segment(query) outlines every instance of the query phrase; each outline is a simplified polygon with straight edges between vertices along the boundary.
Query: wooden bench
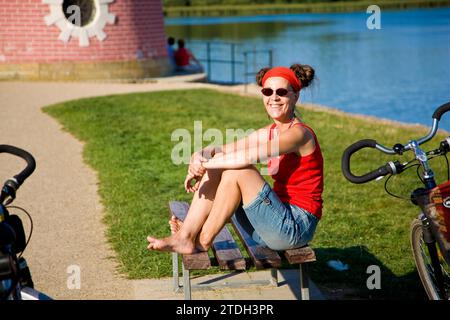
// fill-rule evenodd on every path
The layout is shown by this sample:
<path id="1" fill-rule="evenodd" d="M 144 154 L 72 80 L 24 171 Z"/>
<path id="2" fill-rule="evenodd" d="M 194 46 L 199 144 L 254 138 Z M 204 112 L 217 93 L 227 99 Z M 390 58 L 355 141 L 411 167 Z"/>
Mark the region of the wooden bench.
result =
<path id="1" fill-rule="evenodd" d="M 289 264 L 298 264 L 300 275 L 300 292 L 302 300 L 309 300 L 309 287 L 307 273 L 307 263 L 316 261 L 315 253 L 309 246 L 278 252 L 257 244 L 252 240 L 251 236 L 239 222 L 234 214 L 231 220 L 231 224 L 239 237 L 243 245 L 247 251 L 250 259 L 245 259 L 240 251 L 227 226 L 223 228 L 213 241 L 212 250 L 214 254 L 214 258 L 210 258 L 208 252 L 201 252 L 194 254 L 182 255 L 182 263 L 183 285 L 181 286 L 179 282 L 179 276 L 178 253 L 172 253 L 172 257 L 174 290 L 177 292 L 183 289 L 185 300 L 191 300 L 191 287 L 190 270 L 199 270 L 208 269 L 213 266 L 217 266 L 222 270 L 228 270 L 243 271 L 248 269 L 252 264 L 258 269 L 271 269 L 271 280 L 264 282 L 277 286 L 278 282 L 277 276 L 282 260 L 279 253 L 286 259 Z M 169 216 L 173 215 L 183 221 L 187 214 L 189 208 L 189 204 L 185 202 L 175 201 L 169 201 Z M 251 284 L 262 284 L 254 280 Z"/>

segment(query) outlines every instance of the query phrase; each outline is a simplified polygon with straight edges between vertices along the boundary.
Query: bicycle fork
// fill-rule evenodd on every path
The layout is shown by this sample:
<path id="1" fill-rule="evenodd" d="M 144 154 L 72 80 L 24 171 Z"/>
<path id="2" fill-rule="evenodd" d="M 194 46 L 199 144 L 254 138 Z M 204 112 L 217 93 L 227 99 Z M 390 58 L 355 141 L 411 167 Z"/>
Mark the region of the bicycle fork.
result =
<path id="1" fill-rule="evenodd" d="M 431 229 L 432 227 L 429 218 L 422 214 L 420 218 L 422 223 L 423 239 L 427 247 L 430 257 L 431 261 L 431 265 L 433 269 L 433 273 L 436 278 L 436 283 L 441 296 L 447 299 L 447 296 L 444 284 L 444 277 L 442 271 L 436 246 L 436 240 L 433 234 Z"/>

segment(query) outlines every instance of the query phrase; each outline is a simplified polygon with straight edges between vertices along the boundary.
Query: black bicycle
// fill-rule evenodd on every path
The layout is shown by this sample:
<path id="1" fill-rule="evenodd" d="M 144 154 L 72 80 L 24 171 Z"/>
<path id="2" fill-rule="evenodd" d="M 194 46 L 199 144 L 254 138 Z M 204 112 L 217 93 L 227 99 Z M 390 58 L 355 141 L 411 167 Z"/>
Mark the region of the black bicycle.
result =
<path id="1" fill-rule="evenodd" d="M 10 206 L 16 197 L 16 192 L 26 179 L 32 174 L 36 165 L 34 157 L 26 151 L 13 146 L 5 145 L 0 145 L 0 153 L 6 153 L 17 156 L 25 160 L 27 164 L 23 170 L 12 178 L 6 180 L 0 194 L 0 300 L 45 300 L 50 299 L 47 295 L 35 290 L 31 275 L 25 259 L 22 255 L 29 242 L 32 232 L 33 223 L 30 215 L 23 208 Z M 19 216 L 14 214 L 10 214 L 8 209 L 17 209 L 22 211 L 27 214 L 31 222 L 30 235 L 26 238 L 23 224 Z"/>
<path id="2" fill-rule="evenodd" d="M 369 138 L 355 142 L 344 151 L 341 164 L 342 172 L 346 179 L 353 183 L 359 184 L 364 183 L 387 176 L 385 187 L 386 191 L 391 195 L 386 186 L 391 176 L 399 174 L 410 168 L 415 167 L 423 172 L 417 174 L 424 187 L 416 189 L 412 192 L 410 198 L 413 204 L 420 207 L 421 211 L 418 217 L 411 223 L 411 245 L 416 266 L 423 285 L 429 298 L 433 300 L 445 300 L 450 299 L 450 176 L 449 163 L 446 155 L 450 150 L 450 136 L 440 142 L 439 148 L 429 151 L 422 150 L 419 146 L 433 138 L 437 132 L 440 119 L 444 113 L 450 110 L 450 102 L 438 107 L 433 114 L 432 128 L 426 136 L 417 140 L 411 140 L 405 144 L 396 144 L 391 148 L 386 147 Z M 350 161 L 352 155 L 364 148 L 373 148 L 390 155 L 400 155 L 411 150 L 415 156 L 413 160 L 403 163 L 396 161 L 390 161 L 377 169 L 360 176 L 354 175 L 350 169 Z M 447 164 L 447 181 L 437 186 L 429 162 L 433 157 L 444 156 Z"/>

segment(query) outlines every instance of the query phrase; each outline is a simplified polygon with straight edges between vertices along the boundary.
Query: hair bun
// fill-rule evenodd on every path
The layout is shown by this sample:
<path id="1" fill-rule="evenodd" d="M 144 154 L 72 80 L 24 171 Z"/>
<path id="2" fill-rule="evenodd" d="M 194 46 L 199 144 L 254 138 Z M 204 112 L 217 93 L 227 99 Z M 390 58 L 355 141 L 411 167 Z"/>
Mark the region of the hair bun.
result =
<path id="1" fill-rule="evenodd" d="M 267 68 L 263 68 L 257 73 L 255 78 L 256 80 L 257 85 L 262 86 L 262 81 L 265 75 L 271 68 L 265 67 Z"/>
<path id="2" fill-rule="evenodd" d="M 290 68 L 295 74 L 300 81 L 302 85 L 302 89 L 308 87 L 314 78 L 315 74 L 315 70 L 310 66 L 309 65 L 297 64 L 293 64 Z"/>

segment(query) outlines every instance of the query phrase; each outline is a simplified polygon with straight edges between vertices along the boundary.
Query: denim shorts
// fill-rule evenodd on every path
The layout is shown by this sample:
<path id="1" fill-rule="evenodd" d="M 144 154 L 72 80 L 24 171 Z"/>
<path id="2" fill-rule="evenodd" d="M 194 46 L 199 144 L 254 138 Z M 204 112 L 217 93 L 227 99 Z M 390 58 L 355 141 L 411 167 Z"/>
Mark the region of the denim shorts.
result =
<path id="1" fill-rule="evenodd" d="M 312 240 L 319 219 L 309 212 L 295 205 L 287 203 L 283 203 L 267 183 L 265 183 L 261 190 L 253 201 L 247 205 L 238 208 L 235 215 L 242 226 L 252 235 L 252 239 L 257 243 L 268 247 L 274 250 L 284 250 L 303 246 Z"/>

